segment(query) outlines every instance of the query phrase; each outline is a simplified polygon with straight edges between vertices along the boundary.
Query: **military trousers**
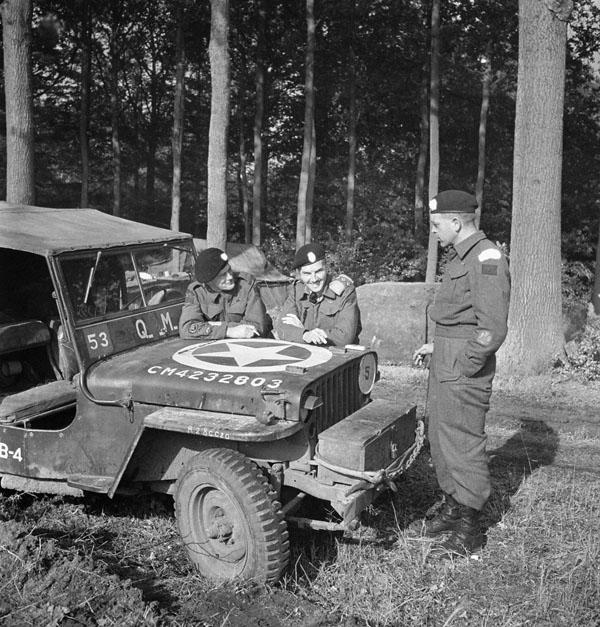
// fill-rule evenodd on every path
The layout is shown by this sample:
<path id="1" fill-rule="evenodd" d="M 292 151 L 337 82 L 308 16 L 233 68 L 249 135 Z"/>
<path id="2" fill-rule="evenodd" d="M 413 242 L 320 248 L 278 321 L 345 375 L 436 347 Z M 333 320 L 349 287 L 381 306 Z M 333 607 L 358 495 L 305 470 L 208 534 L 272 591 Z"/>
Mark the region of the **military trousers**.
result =
<path id="1" fill-rule="evenodd" d="M 440 336 L 436 334 L 430 368 L 428 399 L 429 424 L 428 433 L 432 458 L 439 485 L 444 492 L 452 496 L 462 504 L 480 511 L 490 495 L 491 487 L 486 449 L 485 418 L 488 410 L 495 370 L 495 355 L 490 356 L 482 369 L 472 377 L 462 375 L 458 366 L 459 357 L 464 354 L 467 338 Z"/>

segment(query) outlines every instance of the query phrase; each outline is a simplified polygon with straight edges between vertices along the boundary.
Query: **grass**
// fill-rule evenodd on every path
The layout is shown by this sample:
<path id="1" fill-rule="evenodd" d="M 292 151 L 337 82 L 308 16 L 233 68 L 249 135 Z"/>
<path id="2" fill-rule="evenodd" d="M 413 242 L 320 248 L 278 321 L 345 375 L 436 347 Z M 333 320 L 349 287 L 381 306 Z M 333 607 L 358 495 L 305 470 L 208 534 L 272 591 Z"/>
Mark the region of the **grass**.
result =
<path id="1" fill-rule="evenodd" d="M 310 584 L 310 590 L 325 604 L 334 600 L 343 616 L 359 618 L 369 625 L 598 625 L 600 611 L 597 530 L 600 524 L 600 512 L 596 503 L 600 480 L 556 471 L 539 470 L 529 477 L 512 498 L 510 510 L 489 533 L 488 544 L 478 559 L 442 561 L 429 558 L 430 542 L 400 530 L 397 544 L 392 549 L 338 544 L 336 559 L 322 565 Z"/>
<path id="2" fill-rule="evenodd" d="M 405 476 L 396 495 L 386 495 L 366 513 L 365 524 L 356 537 L 348 540 L 329 533 L 292 532 L 292 561 L 282 583 L 269 589 L 244 582 L 216 583 L 204 580 L 191 569 L 180 546 L 169 497 L 156 496 L 139 499 L 92 497 L 82 498 L 23 495 L 0 490 L 0 625 L 90 625 L 313 626 L 440 626 L 594 626 L 600 624 L 600 551 L 598 537 L 600 526 L 600 434 L 563 421 L 563 409 L 552 409 L 552 384 L 541 394 L 537 381 L 528 389 L 522 381 L 518 391 L 501 385 L 489 423 L 493 496 L 483 514 L 489 528 L 487 545 L 477 558 L 443 561 L 429 557 L 431 543 L 413 531 L 410 524 L 422 517 L 437 499 L 436 484 L 426 451 Z M 384 368 L 381 395 L 423 401 L 422 373 Z M 571 389 L 564 402 L 589 407 L 590 389 Z M 527 405 L 539 407 L 542 420 L 522 420 Z"/>

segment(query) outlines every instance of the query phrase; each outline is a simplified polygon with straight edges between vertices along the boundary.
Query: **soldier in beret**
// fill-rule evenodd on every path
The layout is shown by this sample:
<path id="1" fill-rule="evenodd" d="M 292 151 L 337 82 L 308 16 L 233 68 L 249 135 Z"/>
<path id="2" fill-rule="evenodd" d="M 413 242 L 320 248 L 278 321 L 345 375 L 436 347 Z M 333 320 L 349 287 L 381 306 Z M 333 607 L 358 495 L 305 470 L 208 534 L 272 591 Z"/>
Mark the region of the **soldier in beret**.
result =
<path id="1" fill-rule="evenodd" d="M 294 260 L 294 267 L 297 279 L 292 286 L 280 313 L 275 322 L 275 333 L 279 339 L 310 344 L 343 346 L 347 344 L 357 343 L 361 328 L 360 317 L 355 288 L 351 279 L 345 275 L 340 275 L 334 278 L 330 278 L 325 258 L 325 250 L 320 244 L 306 244 L 297 251 Z"/>
<path id="2" fill-rule="evenodd" d="M 424 532 L 431 537 L 438 537 L 449 532 L 445 540 L 434 547 L 433 551 L 445 556 L 453 554 L 467 555 L 484 545 L 485 536 L 479 525 L 479 513 L 489 497 L 491 488 L 486 451 L 485 417 L 488 409 L 495 369 L 495 354 L 505 339 L 510 293 L 510 280 L 508 264 L 503 252 L 475 226 L 477 199 L 470 194 L 455 190 L 443 191 L 430 202 L 430 220 L 432 229 L 443 247 L 451 247 L 451 255 L 430 313 L 435 325 L 434 343 L 422 345 L 414 354 L 415 363 L 420 364 L 426 355 L 431 355 L 428 401 L 429 415 L 428 435 L 438 482 L 444 494 L 444 499 L 435 517 L 424 522 Z"/>
<path id="3" fill-rule="evenodd" d="M 198 253 L 195 269 L 196 280 L 187 287 L 186 297 L 179 323 L 179 333 L 182 338 L 209 340 L 225 338 L 233 338 L 242 339 L 265 335 L 267 331 L 267 319 L 264 305 L 255 286 L 254 279 L 246 273 L 233 274 L 226 253 L 218 248 L 208 248 Z"/>

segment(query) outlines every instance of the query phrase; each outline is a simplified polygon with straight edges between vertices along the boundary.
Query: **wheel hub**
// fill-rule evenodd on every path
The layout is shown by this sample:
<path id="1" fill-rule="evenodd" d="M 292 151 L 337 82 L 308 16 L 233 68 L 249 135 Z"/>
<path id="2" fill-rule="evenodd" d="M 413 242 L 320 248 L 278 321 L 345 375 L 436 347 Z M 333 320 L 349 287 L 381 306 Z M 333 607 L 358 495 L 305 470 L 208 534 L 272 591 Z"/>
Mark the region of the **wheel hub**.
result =
<path id="1" fill-rule="evenodd" d="M 235 504 L 230 500 L 226 494 L 217 489 L 211 489 L 204 492 L 198 503 L 199 508 L 198 515 L 200 526 L 204 528 L 207 539 L 207 550 L 216 557 L 230 561 L 238 561 L 246 555 L 246 543 L 243 529 L 238 519 L 239 515 Z"/>

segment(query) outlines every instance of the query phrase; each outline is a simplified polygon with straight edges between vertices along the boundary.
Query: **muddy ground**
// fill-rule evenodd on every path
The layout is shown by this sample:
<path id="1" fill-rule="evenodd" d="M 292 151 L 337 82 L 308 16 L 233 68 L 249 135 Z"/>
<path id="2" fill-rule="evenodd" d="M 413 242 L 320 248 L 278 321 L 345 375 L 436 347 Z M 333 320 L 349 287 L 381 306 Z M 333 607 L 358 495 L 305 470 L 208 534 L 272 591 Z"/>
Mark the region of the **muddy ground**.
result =
<path id="1" fill-rule="evenodd" d="M 92 497 L 81 499 L 25 495 L 0 490 L 0 625 L 112 625 L 295 626 L 417 624 L 421 620 L 369 618 L 369 611 L 349 613 L 345 607 L 349 598 L 322 590 L 323 565 L 334 569 L 342 548 L 356 541 L 333 534 L 292 532 L 292 561 L 282 583 L 270 589 L 247 584 L 213 584 L 195 574 L 182 554 L 169 497 L 151 497 L 136 499 Z M 550 467 L 600 476 L 600 388 L 558 375 L 518 381 L 498 379 L 488 419 L 489 450 L 496 493 L 485 515 L 492 530 L 510 510 L 512 497 L 536 470 Z M 383 548 L 377 559 L 385 559 L 405 530 L 434 503 L 437 493 L 426 447 L 396 496 L 387 495 L 366 517 L 364 537 Z M 385 366 L 374 396 L 418 405 L 420 414 L 425 412 L 426 377 L 422 371 Z M 428 624 L 450 624 L 432 617 Z"/>

